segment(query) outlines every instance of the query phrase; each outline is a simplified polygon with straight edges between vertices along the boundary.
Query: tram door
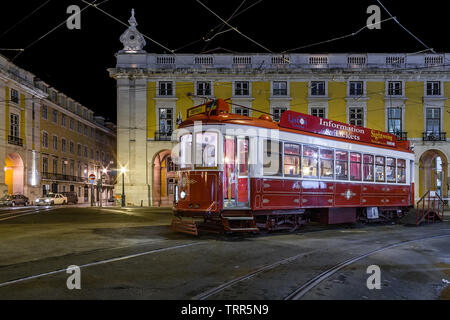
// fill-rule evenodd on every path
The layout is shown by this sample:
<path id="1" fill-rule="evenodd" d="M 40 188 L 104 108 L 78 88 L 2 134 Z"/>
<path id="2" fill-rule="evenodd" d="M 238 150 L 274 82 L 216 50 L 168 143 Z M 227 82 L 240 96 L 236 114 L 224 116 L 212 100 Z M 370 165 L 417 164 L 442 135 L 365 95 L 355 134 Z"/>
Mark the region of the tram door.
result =
<path id="1" fill-rule="evenodd" d="M 224 201 L 224 208 L 249 208 L 249 141 L 248 137 L 241 137 L 225 136 L 224 151 Z"/>

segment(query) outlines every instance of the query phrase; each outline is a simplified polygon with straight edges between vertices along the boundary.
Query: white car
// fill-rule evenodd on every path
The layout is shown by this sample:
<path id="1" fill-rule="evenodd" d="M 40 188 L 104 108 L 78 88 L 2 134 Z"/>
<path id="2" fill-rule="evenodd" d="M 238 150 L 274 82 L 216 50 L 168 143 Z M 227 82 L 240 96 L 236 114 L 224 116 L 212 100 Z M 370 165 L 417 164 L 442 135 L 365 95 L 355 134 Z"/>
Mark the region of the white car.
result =
<path id="1" fill-rule="evenodd" d="M 38 205 L 63 205 L 68 203 L 67 197 L 64 196 L 64 195 L 57 193 L 51 193 L 46 196 L 42 197 L 41 197 L 35 200 L 35 204 Z"/>

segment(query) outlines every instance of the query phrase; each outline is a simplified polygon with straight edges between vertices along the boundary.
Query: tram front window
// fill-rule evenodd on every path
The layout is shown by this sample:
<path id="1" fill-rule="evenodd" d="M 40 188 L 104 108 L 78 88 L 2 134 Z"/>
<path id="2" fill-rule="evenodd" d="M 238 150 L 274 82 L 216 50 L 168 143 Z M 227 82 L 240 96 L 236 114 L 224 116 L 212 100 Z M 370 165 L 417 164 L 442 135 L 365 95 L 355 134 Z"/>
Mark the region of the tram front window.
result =
<path id="1" fill-rule="evenodd" d="M 191 160 L 192 140 L 192 134 L 186 134 L 180 137 L 180 153 L 179 157 L 180 159 L 180 168 L 183 169 L 187 169 L 191 168 Z"/>
<path id="2" fill-rule="evenodd" d="M 196 157 L 195 168 L 217 168 L 217 154 L 218 134 L 214 132 L 204 132 L 202 133 L 197 133 L 195 142 L 196 146 Z"/>

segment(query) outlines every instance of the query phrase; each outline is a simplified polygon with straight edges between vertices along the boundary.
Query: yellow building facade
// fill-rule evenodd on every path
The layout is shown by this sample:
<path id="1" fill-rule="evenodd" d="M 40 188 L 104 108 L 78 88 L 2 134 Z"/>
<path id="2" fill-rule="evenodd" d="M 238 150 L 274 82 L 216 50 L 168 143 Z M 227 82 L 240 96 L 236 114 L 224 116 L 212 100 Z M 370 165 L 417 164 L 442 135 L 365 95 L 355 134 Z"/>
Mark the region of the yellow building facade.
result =
<path id="1" fill-rule="evenodd" d="M 113 197 L 116 173 L 116 126 L 103 118 L 94 116 L 94 112 L 40 80 L 31 73 L 16 66 L 4 57 L 0 55 L 0 98 L 1 102 L 0 127 L 2 131 L 0 142 L 0 158 L 4 160 L 4 170 L 0 170 L 0 195 L 15 194 L 24 194 L 32 202 L 37 198 L 50 192 L 76 192 L 78 196 L 78 203 L 90 203 L 91 199 L 95 202 L 101 199 L 105 201 Z M 95 175 L 95 184 L 90 183 L 89 175 Z M 102 180 L 101 186 L 97 185 L 98 180 Z"/>

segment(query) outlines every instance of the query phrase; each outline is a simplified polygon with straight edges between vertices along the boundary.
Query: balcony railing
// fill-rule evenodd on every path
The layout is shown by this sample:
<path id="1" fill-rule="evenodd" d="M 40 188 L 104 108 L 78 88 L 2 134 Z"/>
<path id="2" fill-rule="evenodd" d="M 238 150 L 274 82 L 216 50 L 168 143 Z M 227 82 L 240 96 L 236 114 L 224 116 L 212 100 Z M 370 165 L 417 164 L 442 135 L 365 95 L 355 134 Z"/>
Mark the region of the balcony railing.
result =
<path id="1" fill-rule="evenodd" d="M 423 141 L 446 141 L 446 132 L 424 132 L 423 135 Z"/>
<path id="2" fill-rule="evenodd" d="M 165 132 L 155 131 L 155 140 L 158 141 L 171 141 L 172 132 Z"/>
<path id="3" fill-rule="evenodd" d="M 8 136 L 8 143 L 13 145 L 20 146 L 22 147 L 23 145 L 23 139 L 19 138 L 15 136 Z"/>
<path id="4" fill-rule="evenodd" d="M 68 175 L 51 173 L 46 172 L 42 172 L 42 179 L 49 180 L 65 181 L 74 182 L 78 182 L 87 183 L 87 181 L 88 179 L 84 177 L 80 177 Z"/>
<path id="5" fill-rule="evenodd" d="M 393 133 L 397 138 L 398 141 L 403 141 L 407 140 L 407 132 L 393 132 Z"/>

